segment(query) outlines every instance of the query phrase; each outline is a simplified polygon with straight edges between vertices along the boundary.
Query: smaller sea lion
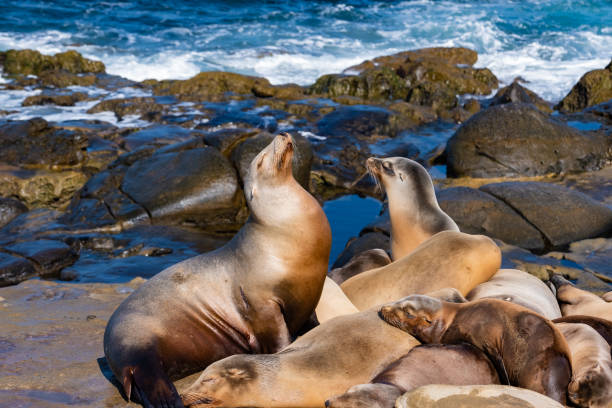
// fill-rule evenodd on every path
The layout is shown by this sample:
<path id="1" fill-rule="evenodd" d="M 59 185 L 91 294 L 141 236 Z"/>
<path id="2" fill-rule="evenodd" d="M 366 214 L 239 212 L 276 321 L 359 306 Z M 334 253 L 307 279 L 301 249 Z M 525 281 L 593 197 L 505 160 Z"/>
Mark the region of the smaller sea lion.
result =
<path id="1" fill-rule="evenodd" d="M 435 234 L 442 231 L 459 231 L 458 225 L 439 207 L 430 175 L 425 168 L 415 161 L 402 157 L 380 158 L 370 157 L 366 163 L 368 169 L 383 187 L 388 198 L 391 227 L 391 245 L 392 259 L 397 260 L 409 254 L 423 242 Z"/>
<path id="2" fill-rule="evenodd" d="M 556 274 L 551 277 L 550 282 L 556 287 L 556 296 L 560 306 L 561 310 L 563 316 L 578 315 L 582 315 L 593 316 L 612 321 L 612 302 L 608 302 L 602 298 L 594 294 L 576 287 L 560 275 Z"/>
<path id="3" fill-rule="evenodd" d="M 482 299 L 466 303 L 455 303 L 445 302 L 425 295 L 413 295 L 383 306 L 380 310 L 381 317 L 390 324 L 402 329 L 414 336 L 424 344 L 436 343 L 447 344 L 469 343 L 484 352 L 496 367 L 502 383 L 530 389 L 544 394 L 564 404 L 566 400 L 566 393 L 571 374 L 570 353 L 567 343 L 561 333 L 550 321 L 526 308 L 512 303 L 496 299 Z"/>
<path id="4" fill-rule="evenodd" d="M 568 387 L 568 398 L 580 407 L 612 407 L 612 359 L 610 353 L 610 346 L 592 327 L 579 323 L 555 323 L 556 327 L 560 330 L 567 342 L 571 353 L 572 369 L 572 379 Z"/>
<path id="5" fill-rule="evenodd" d="M 596 317 L 583 315 L 573 315 L 569 316 L 566 316 L 559 318 L 553 320 L 553 323 L 580 323 L 585 324 L 596 330 L 603 339 L 607 341 L 610 346 L 612 346 L 612 321 L 607 320 Z"/>
<path id="6" fill-rule="evenodd" d="M 341 287 L 351 301 L 360 311 L 398 299 L 411 294 L 422 294 L 445 288 L 455 288 L 464 296 L 479 284 L 491 278 L 501 265 L 501 251 L 494 241 L 484 235 L 472 235 L 454 231 L 441 231 L 423 243 L 409 255 L 382 267 L 361 273 L 342 283 Z"/>
<path id="7" fill-rule="evenodd" d="M 516 408 L 520 407 L 531 408 L 563 408 L 561 404 L 539 393 L 530 390 L 504 385 L 468 385 L 462 386 L 434 384 L 420 387 L 401 396 L 396 402 L 395 408 L 495 408 Z"/>
<path id="8" fill-rule="evenodd" d="M 321 407 L 330 396 L 342 393 L 353 385 L 367 382 L 388 365 L 407 353 L 419 343 L 414 337 L 385 323 L 379 318 L 376 309 L 337 317 L 316 327 L 276 354 L 236 355 L 217 361 L 206 368 L 199 377 L 182 395 L 184 404 L 189 407 L 303 407 Z"/>
<path id="9" fill-rule="evenodd" d="M 339 285 L 348 279 L 363 272 L 387 265 L 392 262 L 387 252 L 382 249 L 376 248 L 374 249 L 370 249 L 360 253 L 351 258 L 346 264 L 338 268 L 332 269 L 327 275 Z"/>
<path id="10" fill-rule="evenodd" d="M 562 316 L 556 299 L 544 282 L 532 275 L 526 272 L 514 269 L 500 269 L 490 280 L 482 283 L 472 290 L 467 296 L 467 300 L 476 300 L 484 298 L 493 298 L 508 301 L 525 307 L 551 320 Z"/>
<path id="11" fill-rule="evenodd" d="M 490 384 L 499 384 L 499 378 L 494 366 L 483 352 L 469 344 L 443 345 L 424 345 L 415 347 L 407 354 L 387 367 L 372 380 L 370 384 L 362 384 L 352 387 L 344 394 L 330 398 L 325 405 L 331 408 L 364 408 L 369 407 L 392 408 L 397 398 L 403 393 L 424 385 L 441 383 L 459 385 Z"/>
<path id="12" fill-rule="evenodd" d="M 344 293 L 340 287 L 331 279 L 328 276 L 325 280 L 322 293 L 318 303 L 315 309 L 316 318 L 319 323 L 323 323 L 335 317 L 348 314 L 360 312 L 359 311 Z"/>

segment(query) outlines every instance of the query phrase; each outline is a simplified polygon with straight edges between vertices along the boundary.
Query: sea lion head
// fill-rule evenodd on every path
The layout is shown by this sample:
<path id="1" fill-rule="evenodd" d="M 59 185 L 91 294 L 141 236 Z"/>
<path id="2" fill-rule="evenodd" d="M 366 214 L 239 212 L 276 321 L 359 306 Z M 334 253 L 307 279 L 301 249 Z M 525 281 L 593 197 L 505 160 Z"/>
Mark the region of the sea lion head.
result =
<path id="1" fill-rule="evenodd" d="M 292 168 L 292 160 L 294 152 L 295 142 L 289 133 L 281 133 L 274 138 L 271 143 L 258 153 L 251 162 L 247 176 L 245 179 L 245 194 L 250 203 L 257 195 L 258 190 L 266 186 L 277 186 L 285 183 L 288 178 L 293 179 Z"/>
<path id="2" fill-rule="evenodd" d="M 382 319 L 388 323 L 409 333 L 423 343 L 438 343 L 440 340 L 449 323 L 444 309 L 444 303 L 438 299 L 429 296 L 421 295 L 411 295 L 400 300 L 382 306 L 379 313 Z"/>
<path id="3" fill-rule="evenodd" d="M 402 157 L 379 158 L 371 157 L 366 160 L 366 166 L 369 172 L 373 175 L 377 182 L 382 184 L 388 195 L 390 191 L 413 191 L 419 199 L 428 197 L 433 191 L 433 185 L 431 185 L 430 176 L 425 168 L 415 161 Z"/>
<path id="4" fill-rule="evenodd" d="M 601 364 L 598 362 L 581 375 L 572 378 L 567 388 L 569 399 L 578 406 L 585 407 L 609 407 L 612 402 L 612 366 L 609 364 Z"/>
<path id="5" fill-rule="evenodd" d="M 185 407 L 205 407 L 232 406 L 232 404 L 237 403 L 236 399 L 241 395 L 247 395 L 252 392 L 252 387 L 257 375 L 254 366 L 248 357 L 243 355 L 235 355 L 216 362 L 207 367 L 193 384 L 186 390 L 181 395 L 182 400 Z"/>
<path id="6" fill-rule="evenodd" d="M 393 406 L 396 399 L 403 393 L 400 389 L 394 386 L 386 384 L 360 384 L 349 388 L 347 392 L 341 395 L 335 396 L 327 400 L 324 405 L 328 408 L 383 408 Z"/>

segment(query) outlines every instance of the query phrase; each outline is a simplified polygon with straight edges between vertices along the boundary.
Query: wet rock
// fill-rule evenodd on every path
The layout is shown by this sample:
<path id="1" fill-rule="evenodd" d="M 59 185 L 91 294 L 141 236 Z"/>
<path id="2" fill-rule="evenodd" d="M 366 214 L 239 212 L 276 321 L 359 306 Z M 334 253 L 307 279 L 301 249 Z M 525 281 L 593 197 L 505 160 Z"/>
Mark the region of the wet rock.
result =
<path id="1" fill-rule="evenodd" d="M 15 165 L 41 165 L 45 166 L 58 165 L 75 165 L 84 161 L 86 157 L 87 137 L 77 132 L 51 126 L 43 118 L 34 118 L 26 121 L 8 121 L 0 122 L 0 162 Z"/>
<path id="2" fill-rule="evenodd" d="M 568 252 L 551 253 L 549 256 L 554 256 L 555 258 L 567 260 L 573 262 L 594 273 L 602 275 L 608 279 L 608 283 L 612 283 L 612 264 L 609 259 L 612 259 L 612 239 L 608 238 L 595 238 L 571 243 Z"/>
<path id="3" fill-rule="evenodd" d="M 137 115 L 141 117 L 146 114 L 152 115 L 164 111 L 165 109 L 164 105 L 157 102 L 155 98 L 151 97 L 136 97 L 134 98 L 130 98 L 112 99 L 104 100 L 95 105 L 86 112 L 89 113 L 97 113 L 107 111 L 113 112 L 120 122 L 126 115 Z"/>
<path id="4" fill-rule="evenodd" d="M 262 132 L 256 136 L 251 137 L 237 146 L 231 154 L 231 160 L 238 172 L 242 181 L 247 175 L 250 164 L 254 157 L 275 138 L 273 134 Z M 310 171 L 313 158 L 313 154 L 309 141 L 302 136 L 293 134 L 292 136 L 296 146 L 294 153 L 292 167 L 293 165 L 293 177 L 307 190 L 309 190 L 310 178 Z"/>
<path id="5" fill-rule="evenodd" d="M 345 95 L 357 97 L 370 101 L 402 100 L 417 105 L 427 106 L 438 112 L 450 110 L 457 106 L 456 95 L 467 94 L 487 94 L 497 87 L 497 78 L 487 69 L 476 69 L 471 67 L 477 58 L 476 52 L 463 48 L 431 48 L 402 52 L 394 55 L 379 57 L 347 69 L 344 74 L 325 75 L 319 78 L 310 89 L 310 93 L 334 97 Z"/>
<path id="6" fill-rule="evenodd" d="M 206 144 L 214 147 L 221 152 L 224 156 L 229 158 L 233 150 L 244 141 L 260 133 L 261 130 L 245 128 L 227 128 L 209 132 L 204 135 L 203 139 Z"/>
<path id="7" fill-rule="evenodd" d="M 244 200 L 235 171 L 227 159 L 214 148 L 208 147 L 172 153 L 158 153 L 148 158 L 137 161 L 126 172 L 121 185 L 121 191 L 136 203 L 145 208 L 154 222 L 191 223 L 211 229 L 231 229 L 239 227 L 244 220 L 240 219 L 239 212 L 244 208 Z"/>
<path id="8" fill-rule="evenodd" d="M 22 257 L 18 256 L 14 256 L 8 253 L 0 252 L 0 287 L 5 286 L 13 285 L 35 276 L 37 271 L 33 263 Z"/>
<path id="9" fill-rule="evenodd" d="M 63 70 L 54 70 L 52 71 L 48 71 L 42 72 L 39 76 L 39 81 L 40 85 L 47 87 L 65 88 L 71 86 L 82 86 L 86 87 L 95 85 L 98 81 L 98 76 L 94 74 L 76 74 Z M 22 83 L 23 79 L 18 81 Z"/>
<path id="10" fill-rule="evenodd" d="M 387 252 L 390 252 L 390 243 L 389 236 L 380 232 L 366 232 L 355 238 L 351 238 L 347 243 L 344 249 L 332 265 L 331 270 L 339 268 L 347 264 L 355 256 L 367 250 L 380 248 Z"/>
<path id="11" fill-rule="evenodd" d="M 37 268 L 37 275 L 41 277 L 50 277 L 57 276 L 60 270 L 73 264 L 78 258 L 78 252 L 71 247 L 60 241 L 44 239 L 33 241 L 21 242 L 4 248 L 12 253 L 17 254 L 27 259 L 35 264 Z"/>
<path id="12" fill-rule="evenodd" d="M 543 175 L 549 173 L 571 172 L 595 170 L 604 166 L 612 157 L 611 141 L 606 139 L 603 135 L 582 133 L 549 117 L 530 105 L 512 103 L 492 107 L 475 115 L 462 125 L 450 139 L 447 146 L 447 172 L 450 177 L 490 177 Z"/>
<path id="13" fill-rule="evenodd" d="M 143 129 L 132 133 L 124 137 L 121 146 L 128 151 L 133 151 L 146 145 L 151 145 L 157 147 L 159 147 L 189 140 L 196 136 L 201 135 L 197 132 L 194 132 L 179 126 L 171 125 L 153 125 Z"/>
<path id="14" fill-rule="evenodd" d="M 603 69 L 593 70 L 583 75 L 579 81 L 571 90 L 568 94 L 555 108 L 561 111 L 569 112 L 573 112 L 581 110 L 587 107 L 609 101 L 612 97 L 612 61 Z"/>
<path id="15" fill-rule="evenodd" d="M 11 50 L 0 52 L 0 64 L 6 74 L 13 75 L 17 74 L 26 75 L 39 75 L 46 71 L 63 70 L 73 74 L 88 73 L 101 73 L 105 71 L 105 67 L 103 63 L 99 61 L 93 61 L 83 57 L 78 52 L 71 50 L 51 56 L 42 54 L 38 51 L 26 49 L 27 50 Z"/>
<path id="16" fill-rule="evenodd" d="M 11 198 L 0 197 L 0 228 L 6 225 L 16 217 L 21 214 L 28 211 L 28 209 L 23 203 L 18 200 Z"/>
<path id="17" fill-rule="evenodd" d="M 508 243 L 532 250 L 542 250 L 546 249 L 546 243 L 541 233 L 513 209 L 497 198 L 480 190 L 464 187 L 455 187 L 442 190 L 437 194 L 439 205 L 457 224 L 462 232 L 473 234 L 481 234 L 500 239 Z"/>
<path id="18" fill-rule="evenodd" d="M 542 99 L 534 92 L 520 85 L 518 81 L 515 80 L 512 84 L 500 89 L 493 98 L 489 106 L 501 105 L 511 103 L 517 103 L 532 104 L 544 113 L 551 113 L 552 111 L 551 104 Z"/>
<path id="19" fill-rule="evenodd" d="M 79 171 L 24 170 L 19 168 L 0 165 L 0 196 L 10 196 L 17 197 L 30 208 L 48 207 L 53 208 L 63 208 L 71 199 L 74 193 L 84 185 L 88 178 L 88 176 Z"/>
<path id="20" fill-rule="evenodd" d="M 374 141 L 381 138 L 396 136 L 399 130 L 405 129 L 410 127 L 415 123 L 408 121 L 402 121 L 400 117 L 392 114 L 389 110 L 382 108 L 363 105 L 358 105 L 347 107 L 341 107 L 326 115 L 317 122 L 318 134 L 329 139 L 341 138 L 349 138 L 353 137 L 361 140 Z"/>
<path id="21" fill-rule="evenodd" d="M 85 100 L 89 97 L 87 94 L 80 92 L 74 92 L 76 93 L 64 94 L 42 94 L 30 96 L 25 99 L 22 103 L 22 106 L 45 105 L 73 106 L 78 102 Z"/>
<path id="22" fill-rule="evenodd" d="M 557 248 L 582 239 L 612 235 L 612 209 L 605 205 L 579 192 L 553 184 L 538 182 L 504 182 L 481 186 L 481 190 L 498 198 L 522 215 L 527 221 L 541 232 L 549 245 Z"/>

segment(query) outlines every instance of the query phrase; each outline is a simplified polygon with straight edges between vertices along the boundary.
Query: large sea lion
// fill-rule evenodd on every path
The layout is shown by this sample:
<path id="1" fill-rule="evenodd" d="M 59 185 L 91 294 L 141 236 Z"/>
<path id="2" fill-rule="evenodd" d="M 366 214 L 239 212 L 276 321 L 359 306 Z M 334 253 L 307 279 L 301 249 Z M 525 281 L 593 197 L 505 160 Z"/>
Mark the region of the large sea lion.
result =
<path id="1" fill-rule="evenodd" d="M 391 251 L 393 260 L 398 260 L 409 254 L 423 242 L 438 232 L 449 230 L 454 231 L 459 231 L 458 226 L 438 205 L 432 180 L 426 169 L 415 161 L 403 157 L 379 158 L 370 157 L 366 162 L 367 168 L 384 188 L 388 199 L 391 225 Z"/>
<path id="2" fill-rule="evenodd" d="M 567 342 L 571 353 L 572 367 L 572 379 L 568 387 L 568 398 L 580 407 L 612 407 L 612 360 L 610 352 L 610 346 L 594 329 L 587 325 L 579 323 L 558 323 L 554 325 L 561 331 Z"/>
<path id="3" fill-rule="evenodd" d="M 245 353 L 273 353 L 290 344 L 292 337 L 312 313 L 318 301 L 326 275 L 331 243 L 330 226 L 318 201 L 298 184 L 292 174 L 293 140 L 288 134 L 278 136 L 252 160 L 244 188 L 251 215 L 244 227 L 224 246 L 216 250 L 181 262 L 159 273 L 128 297 L 113 314 L 106 328 L 104 339 L 105 355 L 113 372 L 122 384 L 127 396 L 138 396 L 145 407 L 174 407 L 183 406 L 171 380 L 201 370 L 213 362 L 230 355 Z"/>
<path id="4" fill-rule="evenodd" d="M 183 393 L 183 400 L 186 406 L 193 407 L 322 407 L 328 397 L 344 392 L 353 385 L 367 382 L 383 369 L 419 344 L 411 335 L 387 324 L 378 317 L 376 309 L 335 318 L 318 326 L 299 338 L 288 347 L 275 354 L 235 355 L 216 362 L 207 367 L 193 385 Z"/>
<path id="5" fill-rule="evenodd" d="M 520 408 L 564 408 L 561 404 L 539 393 L 530 390 L 504 385 L 468 385 L 462 386 L 436 384 L 420 387 L 401 396 L 396 402 L 395 408 Z"/>
<path id="6" fill-rule="evenodd" d="M 561 312 L 557 300 L 545 283 L 534 276 L 526 272 L 514 269 L 500 269 L 491 279 L 475 287 L 467 296 L 467 300 L 476 300 L 484 298 L 495 298 L 511 302 L 525 307 L 551 320 L 561 317 Z"/>
<path id="7" fill-rule="evenodd" d="M 431 384 L 471 385 L 478 384 L 499 384 L 499 378 L 494 366 L 482 351 L 468 344 L 458 344 L 456 345 L 424 345 L 413 348 L 409 353 L 393 363 L 376 376 L 369 384 L 362 384 L 351 387 L 346 393 L 329 399 L 325 405 L 330 408 L 365 408 L 370 407 L 393 408 L 396 399 L 404 393 L 420 386 Z"/>
<path id="8" fill-rule="evenodd" d="M 544 394 L 565 405 L 567 388 L 571 376 L 570 353 L 566 340 L 553 323 L 528 309 L 512 303 L 496 299 L 483 299 L 466 303 L 452 303 L 421 295 L 413 295 L 383 306 L 380 311 L 381 317 L 389 323 L 411 334 L 423 343 L 456 344 L 466 342 L 478 348 L 488 356 L 496 367 L 503 384 L 527 388 Z"/>
<path id="9" fill-rule="evenodd" d="M 501 265 L 501 251 L 491 239 L 482 235 L 471 235 L 453 231 L 443 231 L 435 235 L 423 243 L 409 255 L 388 265 L 359 274 L 342 283 L 341 288 L 360 311 L 413 294 L 422 294 L 444 288 L 455 288 L 464 296 L 479 284 L 491 278 Z"/>
<path id="10" fill-rule="evenodd" d="M 560 306 L 561 310 L 563 316 L 578 315 L 584 315 L 597 317 L 612 321 L 612 303 L 605 300 L 594 294 L 576 287 L 560 275 L 554 274 L 550 280 L 556 288 L 556 296 Z"/>

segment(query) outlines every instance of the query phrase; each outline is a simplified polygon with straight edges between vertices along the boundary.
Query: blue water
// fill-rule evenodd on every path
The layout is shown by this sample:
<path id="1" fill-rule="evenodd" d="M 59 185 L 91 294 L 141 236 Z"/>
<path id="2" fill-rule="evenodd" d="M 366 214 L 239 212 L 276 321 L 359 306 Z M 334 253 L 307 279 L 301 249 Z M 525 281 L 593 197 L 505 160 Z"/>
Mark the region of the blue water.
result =
<path id="1" fill-rule="evenodd" d="M 106 64 L 108 72 L 136 80 L 190 77 L 202 70 L 224 70 L 264 76 L 274 83 L 295 82 L 308 85 L 323 73 L 338 72 L 365 59 L 409 49 L 431 46 L 467 46 L 481 53 L 477 65 L 490 67 L 501 80 L 509 81 L 518 75 L 531 82 L 529 87 L 552 101 L 560 99 L 584 72 L 607 65 L 612 47 L 612 2 L 608 0 L 583 1 L 553 0 L 510 1 L 502 0 L 480 1 L 362 1 L 213 1 L 199 2 L 187 0 L 160 1 L 77 1 L 3 0 L 0 4 L 0 50 L 12 48 L 34 48 L 48 54 L 74 48 L 91 58 L 102 60 Z"/>

